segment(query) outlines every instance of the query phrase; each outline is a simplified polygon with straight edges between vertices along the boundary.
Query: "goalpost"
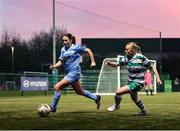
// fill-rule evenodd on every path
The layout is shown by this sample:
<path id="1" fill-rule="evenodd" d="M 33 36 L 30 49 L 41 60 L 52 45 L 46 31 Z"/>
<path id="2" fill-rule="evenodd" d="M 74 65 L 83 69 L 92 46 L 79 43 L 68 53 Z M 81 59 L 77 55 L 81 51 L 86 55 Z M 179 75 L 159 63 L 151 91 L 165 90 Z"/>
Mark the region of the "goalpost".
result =
<path id="1" fill-rule="evenodd" d="M 105 64 L 107 60 L 108 61 L 117 62 L 117 59 L 119 59 L 119 57 L 123 57 L 125 56 L 118 55 L 117 58 L 105 58 L 103 61 L 102 65 L 98 79 L 97 87 L 96 90 L 96 94 L 101 95 L 115 95 L 115 92 L 118 87 L 123 87 L 121 86 L 127 85 L 128 77 L 128 73 L 129 75 L 127 68 L 126 70 L 126 66 L 118 66 L 117 68 L 113 67 L 110 66 Z M 156 78 L 155 74 L 152 73 L 153 77 L 153 93 L 156 94 Z M 138 92 L 141 94 L 145 94 L 145 90 L 144 88 L 140 91 Z M 148 60 L 151 62 L 156 65 L 156 61 L 154 60 Z"/>

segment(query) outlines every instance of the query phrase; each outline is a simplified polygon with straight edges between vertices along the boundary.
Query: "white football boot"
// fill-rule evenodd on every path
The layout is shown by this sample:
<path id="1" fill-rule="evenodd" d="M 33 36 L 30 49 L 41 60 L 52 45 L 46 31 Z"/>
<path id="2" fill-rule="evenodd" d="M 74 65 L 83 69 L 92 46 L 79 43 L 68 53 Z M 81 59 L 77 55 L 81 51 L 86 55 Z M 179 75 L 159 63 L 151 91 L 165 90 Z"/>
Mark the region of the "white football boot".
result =
<path id="1" fill-rule="evenodd" d="M 117 105 L 115 104 L 113 105 L 107 109 L 109 112 L 112 112 L 119 109 L 120 107 L 120 105 Z"/>

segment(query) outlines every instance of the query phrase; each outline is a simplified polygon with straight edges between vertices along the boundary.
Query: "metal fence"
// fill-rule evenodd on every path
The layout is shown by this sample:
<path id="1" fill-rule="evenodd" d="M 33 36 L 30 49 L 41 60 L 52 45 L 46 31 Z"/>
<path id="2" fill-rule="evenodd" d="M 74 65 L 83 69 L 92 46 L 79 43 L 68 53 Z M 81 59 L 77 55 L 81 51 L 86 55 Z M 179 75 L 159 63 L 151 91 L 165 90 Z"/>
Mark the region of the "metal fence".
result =
<path id="1" fill-rule="evenodd" d="M 21 89 L 21 77 L 27 76 L 30 77 L 40 76 L 44 77 L 45 75 L 44 73 L 42 76 L 41 72 L 39 75 L 38 73 L 34 74 L 30 74 L 16 73 L 0 73 L 0 91 L 20 91 Z M 90 70 L 92 71 L 82 71 L 81 81 L 83 88 L 89 90 L 95 93 L 98 81 L 99 71 L 95 70 L 94 71 Z M 173 81 L 169 82 L 167 86 L 167 84 L 164 79 L 163 82 L 163 86 L 162 86 L 159 88 L 157 88 L 157 92 L 166 92 L 165 88 L 168 87 L 169 89 L 170 87 L 169 92 L 180 92 L 180 87 L 174 86 Z M 46 77 L 48 77 L 48 87 L 49 91 L 53 91 L 55 82 L 54 84 L 53 78 L 54 76 L 50 74 L 47 74 Z M 61 74 L 54 77 L 59 80 L 63 79 L 64 75 L 65 74 Z M 67 91 L 72 91 L 72 88 L 68 87 L 63 90 Z"/>
<path id="2" fill-rule="evenodd" d="M 49 90 L 54 90 L 54 85 L 53 78 L 56 77 L 56 79 L 60 80 L 63 79 L 64 75 L 64 74 L 59 75 L 55 76 L 51 75 L 52 74 L 47 74 L 47 76 L 44 72 L 44 74 L 40 73 L 27 74 L 15 73 L 0 73 L 0 91 L 16 91 L 21 90 L 21 77 L 48 77 L 48 84 Z M 81 77 L 81 81 L 82 85 L 84 88 L 92 91 L 95 92 L 97 84 L 99 71 L 84 71 Z M 70 89 L 69 87 L 68 89 Z"/>

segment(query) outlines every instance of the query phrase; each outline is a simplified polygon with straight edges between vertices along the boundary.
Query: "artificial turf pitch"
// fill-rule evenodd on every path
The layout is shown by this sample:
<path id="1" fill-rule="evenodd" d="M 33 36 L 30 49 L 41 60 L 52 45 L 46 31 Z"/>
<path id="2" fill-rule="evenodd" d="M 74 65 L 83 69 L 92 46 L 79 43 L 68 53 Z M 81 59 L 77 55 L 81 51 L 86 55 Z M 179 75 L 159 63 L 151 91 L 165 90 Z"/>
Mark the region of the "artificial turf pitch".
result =
<path id="1" fill-rule="evenodd" d="M 45 96 L 41 95 L 43 94 L 30 95 L 29 96 L 27 92 L 24 96 L 16 95 L 5 95 L 1 91 L 0 96 L 0 130 L 57 130 L 55 129 L 62 130 L 77 130 L 75 129 L 82 130 L 121 130 L 152 130 L 150 129 L 159 130 L 180 130 L 180 93 L 159 93 L 153 96 L 139 95 L 150 113 L 146 116 L 139 116 L 133 115 L 139 112 L 139 111 L 128 95 L 124 95 L 120 109 L 114 112 L 108 112 L 107 108 L 113 104 L 114 102 L 113 96 L 102 96 L 101 103 L 101 107 L 98 111 L 96 108 L 95 102 L 89 99 L 73 94 L 62 95 L 59 103 L 58 108 L 56 113 L 52 113 L 46 117 L 39 117 L 37 113 L 37 106 L 42 103 L 50 104 L 53 97 L 52 93 Z"/>

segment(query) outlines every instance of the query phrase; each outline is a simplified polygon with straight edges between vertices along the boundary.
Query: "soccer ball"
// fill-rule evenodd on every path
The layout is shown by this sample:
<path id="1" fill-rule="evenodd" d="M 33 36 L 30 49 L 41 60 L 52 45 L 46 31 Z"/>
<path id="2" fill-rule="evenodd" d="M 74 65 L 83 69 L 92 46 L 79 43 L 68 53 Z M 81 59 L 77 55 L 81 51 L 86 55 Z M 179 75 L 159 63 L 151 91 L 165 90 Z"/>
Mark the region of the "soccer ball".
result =
<path id="1" fill-rule="evenodd" d="M 50 106 L 47 104 L 40 104 L 37 109 L 37 111 L 39 115 L 39 116 L 44 117 L 46 117 L 49 113 L 50 115 Z"/>

